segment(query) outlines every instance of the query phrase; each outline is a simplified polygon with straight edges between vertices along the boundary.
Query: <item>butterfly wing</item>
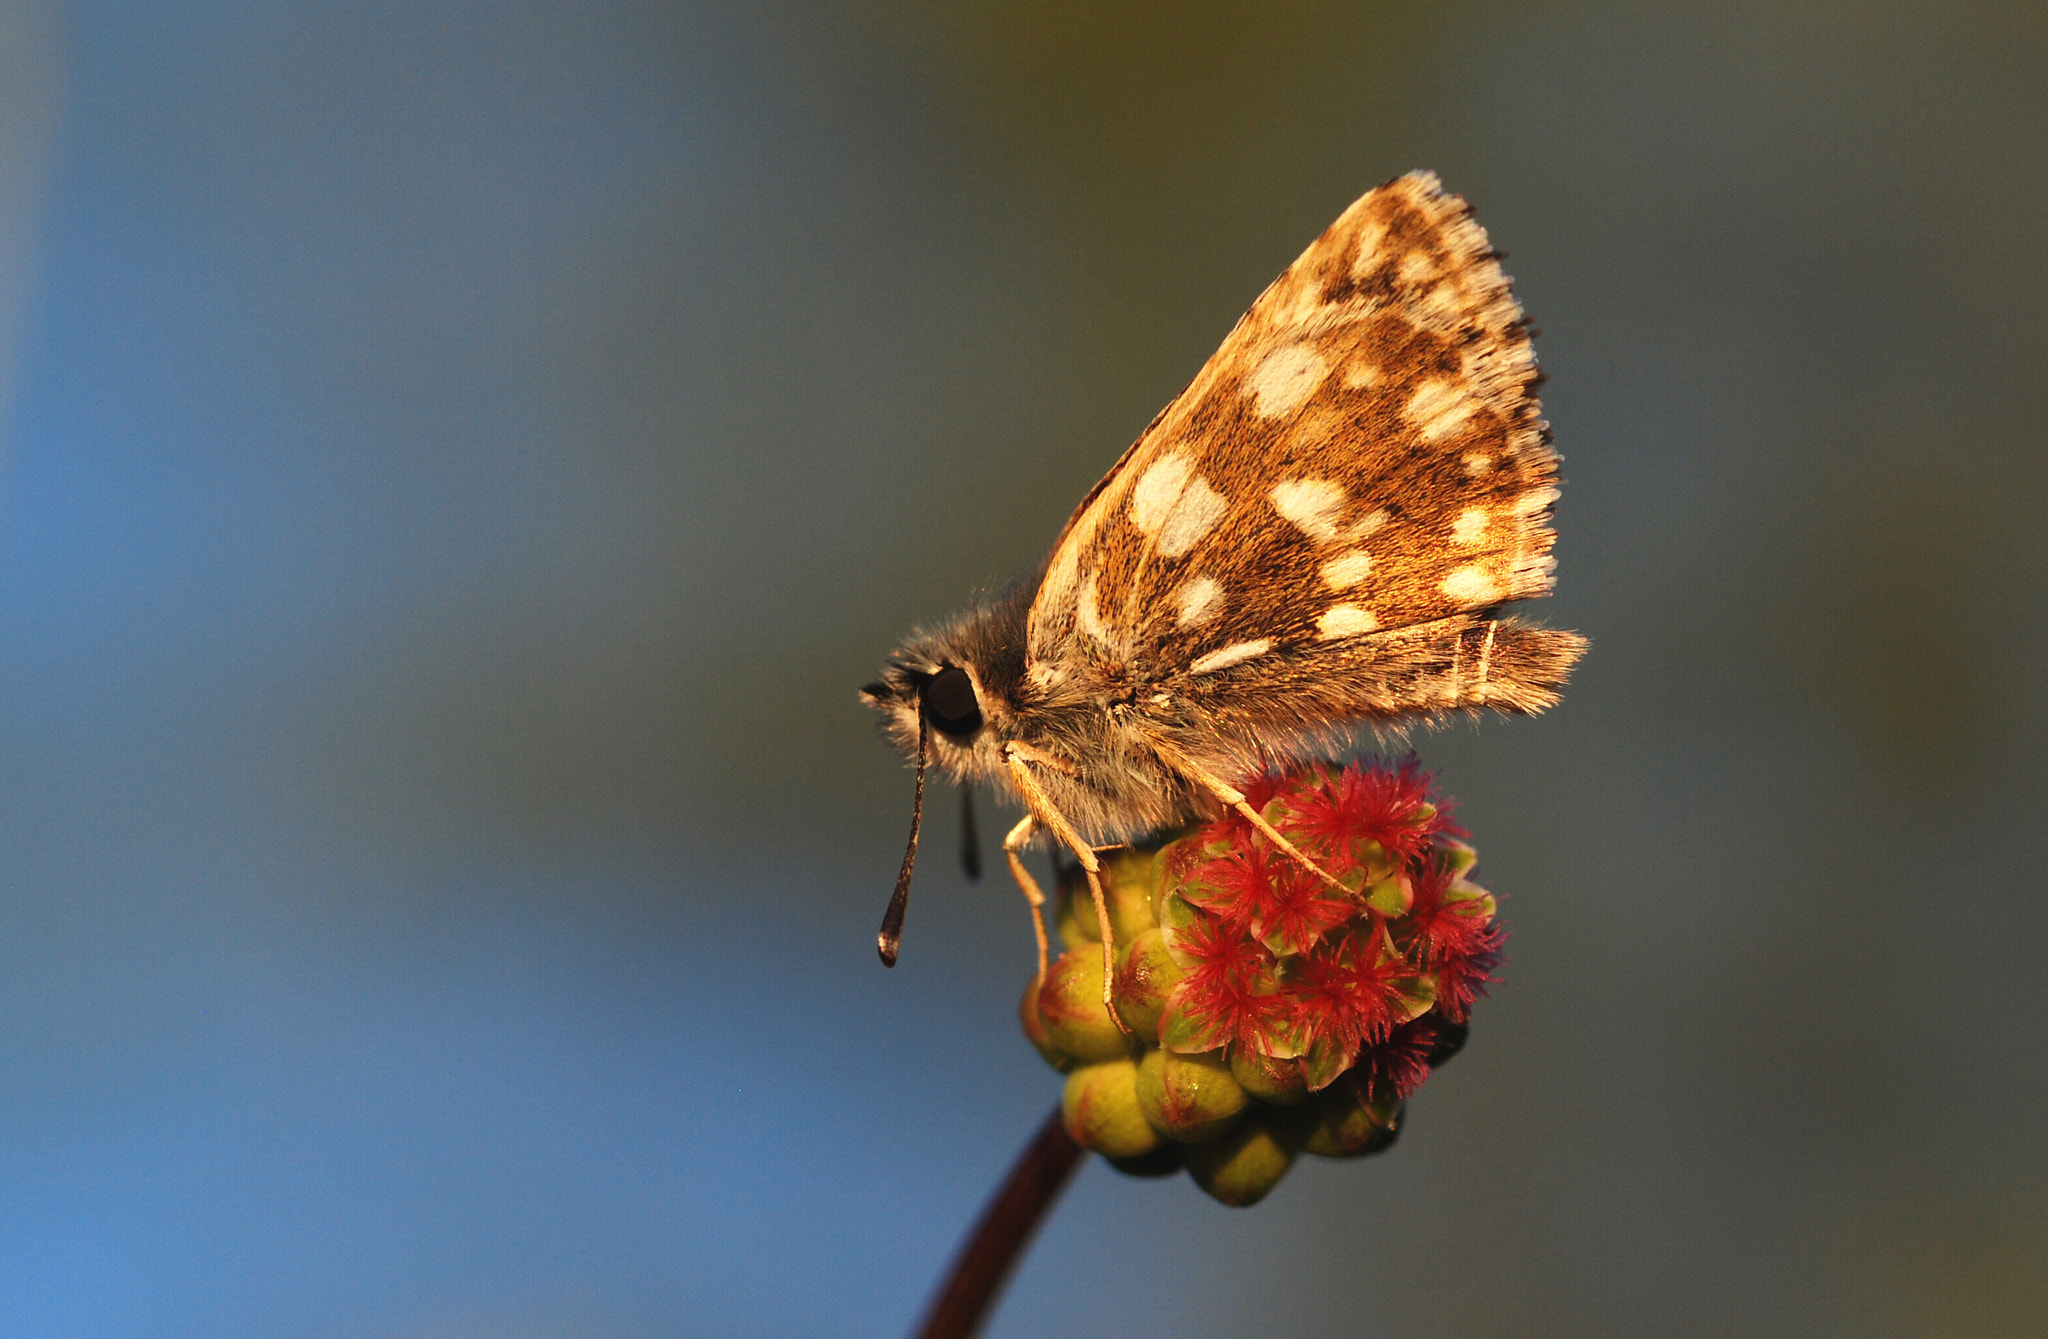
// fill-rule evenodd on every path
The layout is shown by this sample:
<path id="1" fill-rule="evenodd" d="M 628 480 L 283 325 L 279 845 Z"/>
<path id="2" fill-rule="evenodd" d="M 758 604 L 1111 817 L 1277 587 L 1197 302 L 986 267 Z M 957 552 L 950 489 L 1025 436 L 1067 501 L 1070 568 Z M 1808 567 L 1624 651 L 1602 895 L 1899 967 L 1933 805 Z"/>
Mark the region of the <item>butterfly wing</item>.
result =
<path id="1" fill-rule="evenodd" d="M 1444 192 L 1432 173 L 1411 173 L 1364 194 L 1261 295 L 1189 386 L 1150 426 L 1078 509 L 1055 547 L 1028 615 L 1027 672 L 1044 688 L 1087 667 L 1111 668 L 1173 696 L 1228 700 L 1241 724 L 1314 728 L 1347 720 L 1486 704 L 1519 711 L 1547 706 L 1584 643 L 1574 636 L 1492 619 L 1496 607 L 1549 591 L 1556 466 L 1534 389 L 1539 377 L 1526 326 L 1493 250 L 1462 199 Z M 1255 682 L 1284 692 L 1246 694 Z"/>

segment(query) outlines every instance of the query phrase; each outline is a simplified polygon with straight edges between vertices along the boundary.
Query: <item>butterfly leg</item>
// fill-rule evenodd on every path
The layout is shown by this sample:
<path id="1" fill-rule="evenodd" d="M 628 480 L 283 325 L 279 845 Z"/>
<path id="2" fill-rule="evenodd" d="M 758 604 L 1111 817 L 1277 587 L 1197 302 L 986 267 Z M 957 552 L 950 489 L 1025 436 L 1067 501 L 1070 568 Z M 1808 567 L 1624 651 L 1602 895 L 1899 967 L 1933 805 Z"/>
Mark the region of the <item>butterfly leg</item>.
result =
<path id="1" fill-rule="evenodd" d="M 1103 1001 L 1108 1014 L 1121 1032 L 1130 1033 L 1113 1003 L 1116 947 L 1101 878 L 1101 867 L 1093 849 L 1054 806 L 1030 771 L 1031 761 L 1041 761 L 1053 766 L 1056 761 L 1023 744 L 1005 743 L 1003 750 L 1006 767 L 1032 818 L 1048 830 L 1075 855 L 1086 875 L 1095 907 L 1101 939 L 1104 970 Z"/>
<path id="2" fill-rule="evenodd" d="M 1279 850 L 1321 880 L 1348 898 L 1356 896 L 1358 890 L 1348 887 L 1296 847 L 1249 804 L 1244 794 L 1177 751 L 1161 751 L 1162 758 L 1173 768 L 1210 791 L 1217 799 L 1240 814 Z"/>
<path id="3" fill-rule="evenodd" d="M 1049 942 L 1043 911 L 1045 896 L 1023 863 L 1020 853 L 1036 830 L 1036 821 L 1028 812 L 1005 837 L 1003 848 L 1012 874 L 1030 906 L 1037 946 L 1037 972 L 1033 984 L 1033 991 L 1042 982 L 1048 968 Z"/>

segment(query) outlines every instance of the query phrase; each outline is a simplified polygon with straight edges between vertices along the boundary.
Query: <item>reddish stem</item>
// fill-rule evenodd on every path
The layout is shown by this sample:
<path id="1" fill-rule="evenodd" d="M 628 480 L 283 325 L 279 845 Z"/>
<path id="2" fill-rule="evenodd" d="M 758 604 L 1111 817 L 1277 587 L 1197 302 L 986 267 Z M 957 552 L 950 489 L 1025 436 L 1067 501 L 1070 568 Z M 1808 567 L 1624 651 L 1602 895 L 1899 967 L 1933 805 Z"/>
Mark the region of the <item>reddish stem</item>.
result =
<path id="1" fill-rule="evenodd" d="M 916 1333 L 917 1339 L 969 1339 L 980 1330 L 993 1304 L 1038 1227 L 1078 1167 L 1083 1151 L 1065 1131 L 1061 1109 L 1056 1106 L 1014 1165 L 968 1237 Z"/>

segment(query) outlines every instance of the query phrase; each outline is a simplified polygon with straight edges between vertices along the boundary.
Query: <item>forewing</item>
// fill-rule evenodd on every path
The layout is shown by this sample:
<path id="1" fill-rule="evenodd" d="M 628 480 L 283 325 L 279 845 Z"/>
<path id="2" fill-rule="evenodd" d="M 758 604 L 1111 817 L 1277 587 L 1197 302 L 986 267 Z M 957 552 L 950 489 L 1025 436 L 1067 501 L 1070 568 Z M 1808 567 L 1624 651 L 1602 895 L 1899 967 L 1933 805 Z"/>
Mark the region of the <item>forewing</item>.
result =
<path id="1" fill-rule="evenodd" d="M 1279 651 L 1293 661 L 1320 647 L 1349 665 L 1368 642 L 1548 592 L 1556 463 L 1533 389 L 1539 378 L 1527 330 L 1496 256 L 1461 198 L 1443 192 L 1433 173 L 1412 173 L 1364 194 L 1262 294 L 1187 389 L 1164 410 L 1078 510 L 1055 548 L 1029 614 L 1029 663 L 1041 681 L 1057 679 L 1082 662 L 1115 663 L 1154 683 L 1205 679 Z"/>

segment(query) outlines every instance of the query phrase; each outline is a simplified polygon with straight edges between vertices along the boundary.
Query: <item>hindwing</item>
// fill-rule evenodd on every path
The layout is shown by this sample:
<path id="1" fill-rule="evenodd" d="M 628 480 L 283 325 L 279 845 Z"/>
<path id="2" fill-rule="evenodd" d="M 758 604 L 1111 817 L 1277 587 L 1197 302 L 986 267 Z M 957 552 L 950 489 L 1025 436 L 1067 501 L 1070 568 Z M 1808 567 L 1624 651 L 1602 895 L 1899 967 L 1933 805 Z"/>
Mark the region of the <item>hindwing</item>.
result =
<path id="1" fill-rule="evenodd" d="M 1501 603 L 1548 593 L 1557 466 L 1534 389 L 1539 378 L 1526 324 L 1484 231 L 1430 173 L 1411 173 L 1364 194 L 1259 297 L 1186 390 L 1161 413 L 1077 510 L 1054 548 L 1028 614 L 1028 672 L 1047 687 L 1084 665 L 1106 666 L 1154 685 L 1216 691 L 1233 678 L 1271 672 L 1260 660 L 1278 656 L 1295 682 L 1318 662 L 1355 677 L 1432 627 L 1453 640 Z M 1454 670 L 1451 700 L 1389 700 L 1373 712 L 1459 704 Z M 1533 688 L 1519 700 L 1495 694 L 1496 706 L 1546 706 L 1552 694 Z M 1549 655 L 1557 679 L 1581 646 L 1575 637 Z"/>

